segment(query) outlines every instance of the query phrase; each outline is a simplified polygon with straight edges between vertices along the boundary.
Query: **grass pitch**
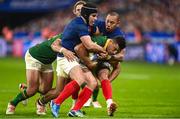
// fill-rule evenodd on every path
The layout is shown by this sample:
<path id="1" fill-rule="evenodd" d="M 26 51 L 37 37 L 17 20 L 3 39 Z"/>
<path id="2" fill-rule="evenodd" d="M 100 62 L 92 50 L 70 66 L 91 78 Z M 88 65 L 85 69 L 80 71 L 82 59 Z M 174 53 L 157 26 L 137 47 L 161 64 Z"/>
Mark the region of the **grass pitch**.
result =
<path id="1" fill-rule="evenodd" d="M 113 118 L 180 118 L 180 63 L 173 66 L 164 65 L 160 64 L 150 64 L 142 62 L 122 62 L 122 69 L 121 73 L 117 79 L 112 83 L 113 87 L 113 97 L 115 101 L 116 101 L 118 105 L 118 109 Z M 18 87 L 19 83 L 26 82 L 25 75 L 25 65 L 24 60 L 20 59 L 12 58 L 1 58 L 0 61 L 0 118 L 53 118 L 50 112 L 49 107 L 46 116 L 38 116 L 35 114 L 36 110 L 35 104 L 37 97 L 38 99 L 39 94 L 37 94 L 28 100 L 28 104 L 25 108 L 21 103 L 17 106 L 15 115 L 11 115 L 9 116 L 5 115 L 5 113 L 8 101 L 14 97 L 15 97 L 18 92 Z M 98 97 L 99 102 L 102 104 L 103 108 L 99 109 L 94 109 L 93 107 L 81 109 L 86 112 L 86 118 L 108 118 L 106 111 L 106 104 L 101 91 Z M 69 110 L 71 106 L 71 98 L 65 101 L 61 107 L 60 114 L 60 118 L 68 118 L 66 115 Z"/>

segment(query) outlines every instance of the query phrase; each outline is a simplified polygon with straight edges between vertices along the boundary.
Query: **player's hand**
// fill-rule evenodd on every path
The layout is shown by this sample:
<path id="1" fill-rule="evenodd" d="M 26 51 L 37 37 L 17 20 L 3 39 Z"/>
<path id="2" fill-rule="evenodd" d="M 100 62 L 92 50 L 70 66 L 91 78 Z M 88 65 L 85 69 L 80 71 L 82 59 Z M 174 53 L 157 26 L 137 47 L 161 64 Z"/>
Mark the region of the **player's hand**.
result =
<path id="1" fill-rule="evenodd" d="M 102 60 L 107 58 L 108 54 L 107 52 L 105 53 L 101 53 L 98 55 L 98 59 L 101 59 Z"/>
<path id="2" fill-rule="evenodd" d="M 76 58 L 75 53 L 66 49 L 63 49 L 62 52 L 64 56 L 65 57 L 66 57 L 68 61 L 73 61 L 77 59 L 77 56 Z"/>

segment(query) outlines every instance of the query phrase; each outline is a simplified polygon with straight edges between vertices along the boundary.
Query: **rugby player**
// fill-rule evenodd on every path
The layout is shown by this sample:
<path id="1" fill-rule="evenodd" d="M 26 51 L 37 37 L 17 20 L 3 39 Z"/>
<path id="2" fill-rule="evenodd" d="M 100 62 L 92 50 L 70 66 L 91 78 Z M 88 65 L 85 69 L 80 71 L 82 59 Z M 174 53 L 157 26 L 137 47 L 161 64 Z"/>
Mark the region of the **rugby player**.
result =
<path id="1" fill-rule="evenodd" d="M 21 101 L 29 98 L 36 94 L 38 92 L 42 94 L 46 94 L 52 87 L 53 76 L 53 72 L 52 63 L 56 60 L 57 54 L 58 53 L 62 53 L 69 61 L 73 61 L 76 57 L 73 52 L 70 51 L 60 46 L 60 42 L 59 37 L 60 39 L 61 35 L 58 35 L 54 37 L 35 46 L 31 48 L 27 51 L 25 56 L 26 68 L 27 88 L 25 88 L 22 92 L 18 93 L 16 97 L 8 103 L 6 114 L 13 114 L 15 113 L 15 109 L 19 102 L 21 102 Z M 45 115 L 45 106 L 40 106 L 37 102 L 37 109 L 36 113 L 41 115 Z"/>
<path id="2" fill-rule="evenodd" d="M 58 54 L 57 63 L 57 74 L 60 76 L 65 76 L 69 77 L 74 80 L 69 83 L 65 86 L 63 90 L 57 98 L 50 103 L 51 107 L 51 111 L 54 117 L 58 117 L 59 116 L 59 112 L 60 106 L 63 102 L 66 99 L 73 94 L 73 93 L 78 91 L 81 85 L 85 82 L 87 83 L 86 87 L 80 92 L 78 99 L 76 103 L 76 110 L 72 110 L 71 113 L 74 116 L 82 116 L 79 110 L 80 110 L 84 103 L 88 100 L 97 84 L 97 82 L 95 78 L 90 71 L 84 72 L 83 71 L 78 61 L 74 61 L 70 62 L 60 53 Z M 67 25 L 63 32 L 62 42 L 62 46 L 74 52 L 74 47 L 79 44 L 82 43 L 88 50 L 99 53 L 103 56 L 107 55 L 106 51 L 100 46 L 91 41 L 89 29 L 90 26 L 93 26 L 94 22 L 97 18 L 97 7 L 92 4 L 88 3 L 86 3 L 81 9 L 81 16 L 74 19 Z"/>

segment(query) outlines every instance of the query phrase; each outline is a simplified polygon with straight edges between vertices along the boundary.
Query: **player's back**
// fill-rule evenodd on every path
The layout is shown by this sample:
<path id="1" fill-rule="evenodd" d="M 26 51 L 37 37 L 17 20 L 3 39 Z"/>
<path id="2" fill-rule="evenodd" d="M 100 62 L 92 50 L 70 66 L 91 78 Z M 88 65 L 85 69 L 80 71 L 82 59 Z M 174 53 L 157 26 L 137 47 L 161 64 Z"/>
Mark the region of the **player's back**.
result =
<path id="1" fill-rule="evenodd" d="M 84 35 L 89 35 L 88 28 L 87 24 L 85 23 L 81 17 L 77 17 L 73 19 L 65 28 L 63 32 L 62 41 L 62 46 L 69 50 L 74 51 L 74 47 L 78 44 L 81 43 L 80 37 Z"/>

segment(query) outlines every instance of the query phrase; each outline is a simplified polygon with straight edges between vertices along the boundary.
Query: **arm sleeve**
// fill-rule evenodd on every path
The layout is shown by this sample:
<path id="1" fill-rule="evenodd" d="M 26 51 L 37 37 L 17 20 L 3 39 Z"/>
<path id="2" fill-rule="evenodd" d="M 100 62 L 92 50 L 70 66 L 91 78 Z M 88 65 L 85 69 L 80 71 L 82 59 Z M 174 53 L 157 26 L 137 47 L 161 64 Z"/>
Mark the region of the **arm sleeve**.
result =
<path id="1" fill-rule="evenodd" d="M 117 27 L 113 33 L 113 37 L 119 37 L 117 36 L 122 37 L 125 39 L 125 34 L 118 26 L 118 29 Z"/>
<path id="2" fill-rule="evenodd" d="M 79 37 L 81 37 L 87 35 L 89 35 L 88 27 L 85 25 L 79 25 L 78 28 L 78 32 L 77 30 Z"/>

